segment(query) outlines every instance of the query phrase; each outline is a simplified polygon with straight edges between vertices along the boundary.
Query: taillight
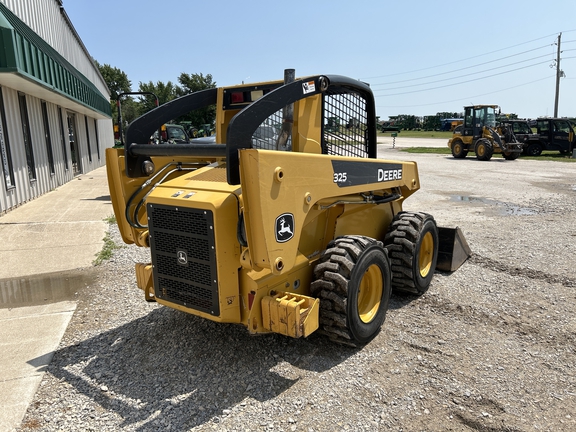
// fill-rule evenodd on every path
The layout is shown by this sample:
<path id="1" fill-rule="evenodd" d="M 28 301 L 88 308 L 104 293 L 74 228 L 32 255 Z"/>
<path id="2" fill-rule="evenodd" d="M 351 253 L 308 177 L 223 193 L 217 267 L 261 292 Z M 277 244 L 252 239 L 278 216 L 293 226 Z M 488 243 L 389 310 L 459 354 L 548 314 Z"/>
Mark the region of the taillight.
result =
<path id="1" fill-rule="evenodd" d="M 243 103 L 244 101 L 244 93 L 242 92 L 232 92 L 231 95 L 231 103 L 234 104 L 239 103 Z"/>

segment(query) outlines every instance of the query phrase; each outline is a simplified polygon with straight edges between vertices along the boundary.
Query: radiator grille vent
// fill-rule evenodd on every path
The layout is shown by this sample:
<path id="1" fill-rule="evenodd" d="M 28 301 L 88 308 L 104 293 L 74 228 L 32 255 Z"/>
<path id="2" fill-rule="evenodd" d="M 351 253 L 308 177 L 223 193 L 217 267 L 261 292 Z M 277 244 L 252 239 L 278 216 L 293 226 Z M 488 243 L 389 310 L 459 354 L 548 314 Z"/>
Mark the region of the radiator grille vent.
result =
<path id="1" fill-rule="evenodd" d="M 218 316 L 220 312 L 217 278 L 216 252 L 215 247 L 213 213 L 205 210 L 149 204 L 147 208 L 149 219 L 150 242 L 152 257 L 155 292 L 156 297 L 164 300 Z"/>
<path id="2" fill-rule="evenodd" d="M 206 222 L 205 211 L 201 210 L 172 207 L 159 206 L 155 205 L 153 213 L 154 224 L 164 231 L 172 231 L 186 234 L 187 235 L 195 235 L 206 236 L 208 232 L 208 228 Z"/>

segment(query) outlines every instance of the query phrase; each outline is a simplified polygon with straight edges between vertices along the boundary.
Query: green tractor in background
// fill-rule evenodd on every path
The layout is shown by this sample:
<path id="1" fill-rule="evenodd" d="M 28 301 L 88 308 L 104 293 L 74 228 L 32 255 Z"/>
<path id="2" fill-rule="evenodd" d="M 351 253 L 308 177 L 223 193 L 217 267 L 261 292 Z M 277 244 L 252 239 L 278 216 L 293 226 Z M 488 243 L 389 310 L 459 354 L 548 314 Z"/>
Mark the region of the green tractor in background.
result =
<path id="1" fill-rule="evenodd" d="M 211 136 L 214 133 L 215 129 L 213 125 L 211 124 L 202 124 L 199 128 L 193 127 L 192 126 L 189 130 L 189 134 L 192 138 L 207 137 Z"/>

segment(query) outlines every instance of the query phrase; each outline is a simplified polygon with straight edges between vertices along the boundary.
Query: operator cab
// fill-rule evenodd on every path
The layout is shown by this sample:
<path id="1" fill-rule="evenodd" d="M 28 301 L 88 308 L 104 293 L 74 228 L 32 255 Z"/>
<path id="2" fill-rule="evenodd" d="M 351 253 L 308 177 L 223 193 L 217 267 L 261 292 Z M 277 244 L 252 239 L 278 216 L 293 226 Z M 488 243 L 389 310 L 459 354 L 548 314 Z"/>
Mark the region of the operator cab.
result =
<path id="1" fill-rule="evenodd" d="M 465 107 L 465 115 L 462 135 L 468 136 L 472 136 L 475 138 L 480 138 L 484 127 L 489 127 L 493 129 L 496 127 L 496 110 L 497 106 L 491 105 L 480 105 L 476 106 Z"/>

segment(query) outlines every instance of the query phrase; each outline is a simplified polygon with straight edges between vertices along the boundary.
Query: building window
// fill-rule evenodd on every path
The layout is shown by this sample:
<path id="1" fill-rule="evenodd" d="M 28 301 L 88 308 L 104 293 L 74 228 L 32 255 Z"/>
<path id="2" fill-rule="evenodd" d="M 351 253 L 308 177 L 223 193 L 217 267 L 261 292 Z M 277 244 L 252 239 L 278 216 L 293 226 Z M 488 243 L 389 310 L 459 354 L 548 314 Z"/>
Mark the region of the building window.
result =
<path id="1" fill-rule="evenodd" d="M 101 160 L 100 149 L 98 131 L 97 121 L 98 120 L 94 119 L 94 125 L 96 140 L 97 152 L 99 162 Z"/>
<path id="2" fill-rule="evenodd" d="M 67 119 L 69 135 L 70 150 L 72 163 L 73 175 L 76 176 L 82 174 L 82 168 L 80 151 L 79 146 L 77 139 L 76 117 L 74 113 L 68 112 L 67 115 Z"/>
<path id="3" fill-rule="evenodd" d="M 3 99 L 2 89 L 0 87 L 0 151 L 1 155 L 3 172 L 5 180 L 5 186 L 7 190 L 15 187 L 15 182 L 9 141 L 8 132 L 6 128 L 6 117 Z"/>
<path id="4" fill-rule="evenodd" d="M 55 173 L 53 152 L 52 147 L 49 124 L 48 114 L 47 109 L 47 105 L 45 101 L 41 102 L 43 120 L 44 126 L 45 141 L 47 152 L 49 165 L 51 174 Z"/>
<path id="5" fill-rule="evenodd" d="M 65 134 L 63 122 L 62 109 L 61 107 L 58 107 L 58 111 L 60 128 L 60 135 L 62 150 L 63 158 L 65 166 L 65 169 L 67 170 L 69 169 L 69 165 L 66 150 Z"/>
<path id="6" fill-rule="evenodd" d="M 24 144 L 26 155 L 28 172 L 28 176 L 30 180 L 36 180 L 36 173 L 33 149 L 31 138 L 30 126 L 28 114 L 25 94 L 19 92 L 18 96 L 19 98 L 20 118 L 21 116 L 22 129 Z"/>
<path id="7" fill-rule="evenodd" d="M 86 133 L 87 141 L 88 153 L 89 161 L 91 164 L 92 160 L 91 146 L 90 139 L 90 135 L 89 131 L 88 120 L 87 116 L 84 116 L 85 120 Z"/>

